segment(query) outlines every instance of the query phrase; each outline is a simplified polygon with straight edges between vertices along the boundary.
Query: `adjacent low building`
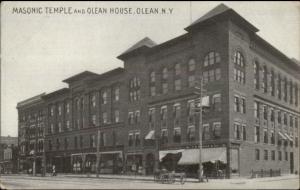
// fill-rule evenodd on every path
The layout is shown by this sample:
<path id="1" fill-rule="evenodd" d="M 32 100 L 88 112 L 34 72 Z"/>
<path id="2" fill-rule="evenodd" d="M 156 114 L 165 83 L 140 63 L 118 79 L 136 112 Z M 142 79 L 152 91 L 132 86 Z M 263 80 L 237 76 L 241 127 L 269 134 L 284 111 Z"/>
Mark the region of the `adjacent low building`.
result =
<path id="1" fill-rule="evenodd" d="M 17 137 L 5 136 L 1 136 L 0 141 L 0 173 L 5 174 L 16 173 L 17 171 L 17 166 L 18 152 L 18 148 L 17 143 L 18 139 Z"/>
<path id="2" fill-rule="evenodd" d="M 68 87 L 41 96 L 38 105 L 42 112 L 45 135 L 44 139 L 45 162 L 49 172 L 54 164 L 59 172 L 70 172 L 79 173 L 96 172 L 97 158 L 97 143 L 99 143 L 99 173 L 121 173 L 149 175 L 159 168 L 185 172 L 192 176 L 197 176 L 199 161 L 199 127 L 202 129 L 203 148 L 201 153 L 204 169 L 207 175 L 248 176 L 255 171 L 268 170 L 278 170 L 282 173 L 294 173 L 299 171 L 299 110 L 300 66 L 257 35 L 258 29 L 230 8 L 221 4 L 204 15 L 186 28 L 187 33 L 163 43 L 158 44 L 146 37 L 117 57 L 124 62 L 124 68 L 117 68 L 102 74 L 85 71 L 64 80 Z M 203 95 L 209 103 L 202 115 L 202 126 L 199 126 L 199 114 L 195 112 L 195 105 L 198 97 L 195 86 L 199 86 L 201 80 L 204 88 Z M 33 103 L 18 105 L 19 115 L 19 131 L 23 131 L 22 118 L 27 118 L 35 112 L 29 111 Z M 19 146 L 26 141 L 19 135 Z M 39 142 L 39 137 L 35 135 L 35 143 Z M 30 156 L 27 150 L 26 159 Z"/>

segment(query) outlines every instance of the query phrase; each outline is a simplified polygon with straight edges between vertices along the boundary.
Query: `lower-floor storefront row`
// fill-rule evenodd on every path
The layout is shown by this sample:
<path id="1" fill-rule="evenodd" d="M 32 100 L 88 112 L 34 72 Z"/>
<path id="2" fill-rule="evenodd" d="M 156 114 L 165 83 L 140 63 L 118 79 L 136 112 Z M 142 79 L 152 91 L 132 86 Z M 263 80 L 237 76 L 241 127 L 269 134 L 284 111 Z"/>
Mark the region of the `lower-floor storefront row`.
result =
<path id="1" fill-rule="evenodd" d="M 225 144 L 214 146 L 207 146 L 202 148 L 201 154 L 201 158 L 204 175 L 214 178 L 219 177 L 249 176 L 257 172 L 267 172 L 294 173 L 299 172 L 299 159 L 297 150 L 283 147 L 272 150 L 252 145 L 248 145 L 230 144 L 229 146 Z M 198 147 L 187 148 L 181 147 L 165 149 L 157 151 L 148 149 L 132 151 L 128 150 L 126 151 L 122 150 L 102 151 L 99 152 L 99 174 L 121 174 L 144 175 L 152 175 L 156 170 L 165 169 L 169 171 L 184 172 L 191 177 L 197 177 L 198 173 L 200 152 Z M 97 165 L 97 152 L 50 152 L 45 154 L 46 162 L 46 171 L 51 173 L 54 164 L 57 173 L 96 173 Z M 33 159 L 32 157 L 24 160 L 20 160 L 20 170 L 26 170 L 32 172 L 34 159 L 35 163 L 36 173 L 42 172 L 43 162 L 42 157 L 40 156 Z"/>

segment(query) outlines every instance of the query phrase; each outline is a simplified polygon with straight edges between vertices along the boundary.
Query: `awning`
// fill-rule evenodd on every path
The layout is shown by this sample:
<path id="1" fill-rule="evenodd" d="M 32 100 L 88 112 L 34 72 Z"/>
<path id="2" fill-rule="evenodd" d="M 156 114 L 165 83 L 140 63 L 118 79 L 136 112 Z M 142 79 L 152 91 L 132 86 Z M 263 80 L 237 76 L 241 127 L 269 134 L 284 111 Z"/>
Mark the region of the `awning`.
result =
<path id="1" fill-rule="evenodd" d="M 225 163 L 227 163 L 226 154 L 226 148 L 222 147 L 218 147 L 220 148 L 206 148 L 202 149 L 202 162 L 207 162 L 209 161 L 214 162 L 217 160 L 219 160 Z M 182 156 L 178 163 L 179 165 L 183 165 L 198 164 L 199 162 L 199 149 L 186 149 L 182 154 Z"/>
<path id="2" fill-rule="evenodd" d="M 32 155 L 36 152 L 33 150 L 32 150 L 28 153 L 31 155 Z"/>
<path id="3" fill-rule="evenodd" d="M 159 159 L 161 162 L 163 158 L 168 154 L 176 154 L 184 151 L 184 149 L 181 149 L 177 150 L 171 150 L 159 151 Z"/>
<path id="4" fill-rule="evenodd" d="M 203 96 L 201 100 L 203 100 L 201 102 L 203 107 L 209 107 L 209 96 L 205 96 L 204 97 Z"/>
<path id="5" fill-rule="evenodd" d="M 285 135 L 284 135 L 280 132 L 278 132 L 279 136 L 283 139 L 286 140 L 287 139 Z"/>
<path id="6" fill-rule="evenodd" d="M 286 132 L 285 135 L 290 141 L 294 141 L 293 140 Z"/>
<path id="7" fill-rule="evenodd" d="M 156 131 L 153 130 L 149 131 L 150 132 L 146 135 L 145 139 L 147 140 L 151 139 L 154 140 L 154 136 L 155 132 Z"/>

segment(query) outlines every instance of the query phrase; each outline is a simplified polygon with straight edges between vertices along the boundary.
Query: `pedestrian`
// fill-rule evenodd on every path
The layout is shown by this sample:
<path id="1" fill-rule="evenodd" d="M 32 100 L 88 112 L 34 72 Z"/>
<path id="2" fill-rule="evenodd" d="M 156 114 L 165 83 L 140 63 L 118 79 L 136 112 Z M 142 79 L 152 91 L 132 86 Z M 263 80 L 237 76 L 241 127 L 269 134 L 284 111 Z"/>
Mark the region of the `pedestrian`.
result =
<path id="1" fill-rule="evenodd" d="M 52 170 L 52 176 L 56 176 L 56 172 L 55 165 L 53 165 Z"/>

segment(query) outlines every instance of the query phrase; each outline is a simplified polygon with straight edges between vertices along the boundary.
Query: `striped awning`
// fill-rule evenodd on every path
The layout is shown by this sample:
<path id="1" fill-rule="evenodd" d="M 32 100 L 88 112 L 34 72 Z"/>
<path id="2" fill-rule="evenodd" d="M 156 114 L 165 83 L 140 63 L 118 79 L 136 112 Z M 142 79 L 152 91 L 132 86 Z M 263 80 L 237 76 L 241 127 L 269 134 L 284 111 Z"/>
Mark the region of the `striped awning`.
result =
<path id="1" fill-rule="evenodd" d="M 286 132 L 285 135 L 290 141 L 294 141 L 293 140 Z"/>
<path id="2" fill-rule="evenodd" d="M 225 163 L 227 162 L 226 155 L 226 148 L 222 147 L 217 147 L 219 148 L 206 148 L 202 149 L 201 153 L 202 155 L 202 162 L 210 162 L 208 161 L 214 162 L 219 160 Z M 198 164 L 199 162 L 199 149 L 187 149 L 183 151 L 182 156 L 178 163 L 180 165 L 185 165 Z"/>
<path id="3" fill-rule="evenodd" d="M 149 131 L 150 132 L 146 135 L 145 139 L 147 140 L 151 140 L 150 139 L 154 140 L 154 136 L 155 132 L 156 131 L 153 130 Z"/>

